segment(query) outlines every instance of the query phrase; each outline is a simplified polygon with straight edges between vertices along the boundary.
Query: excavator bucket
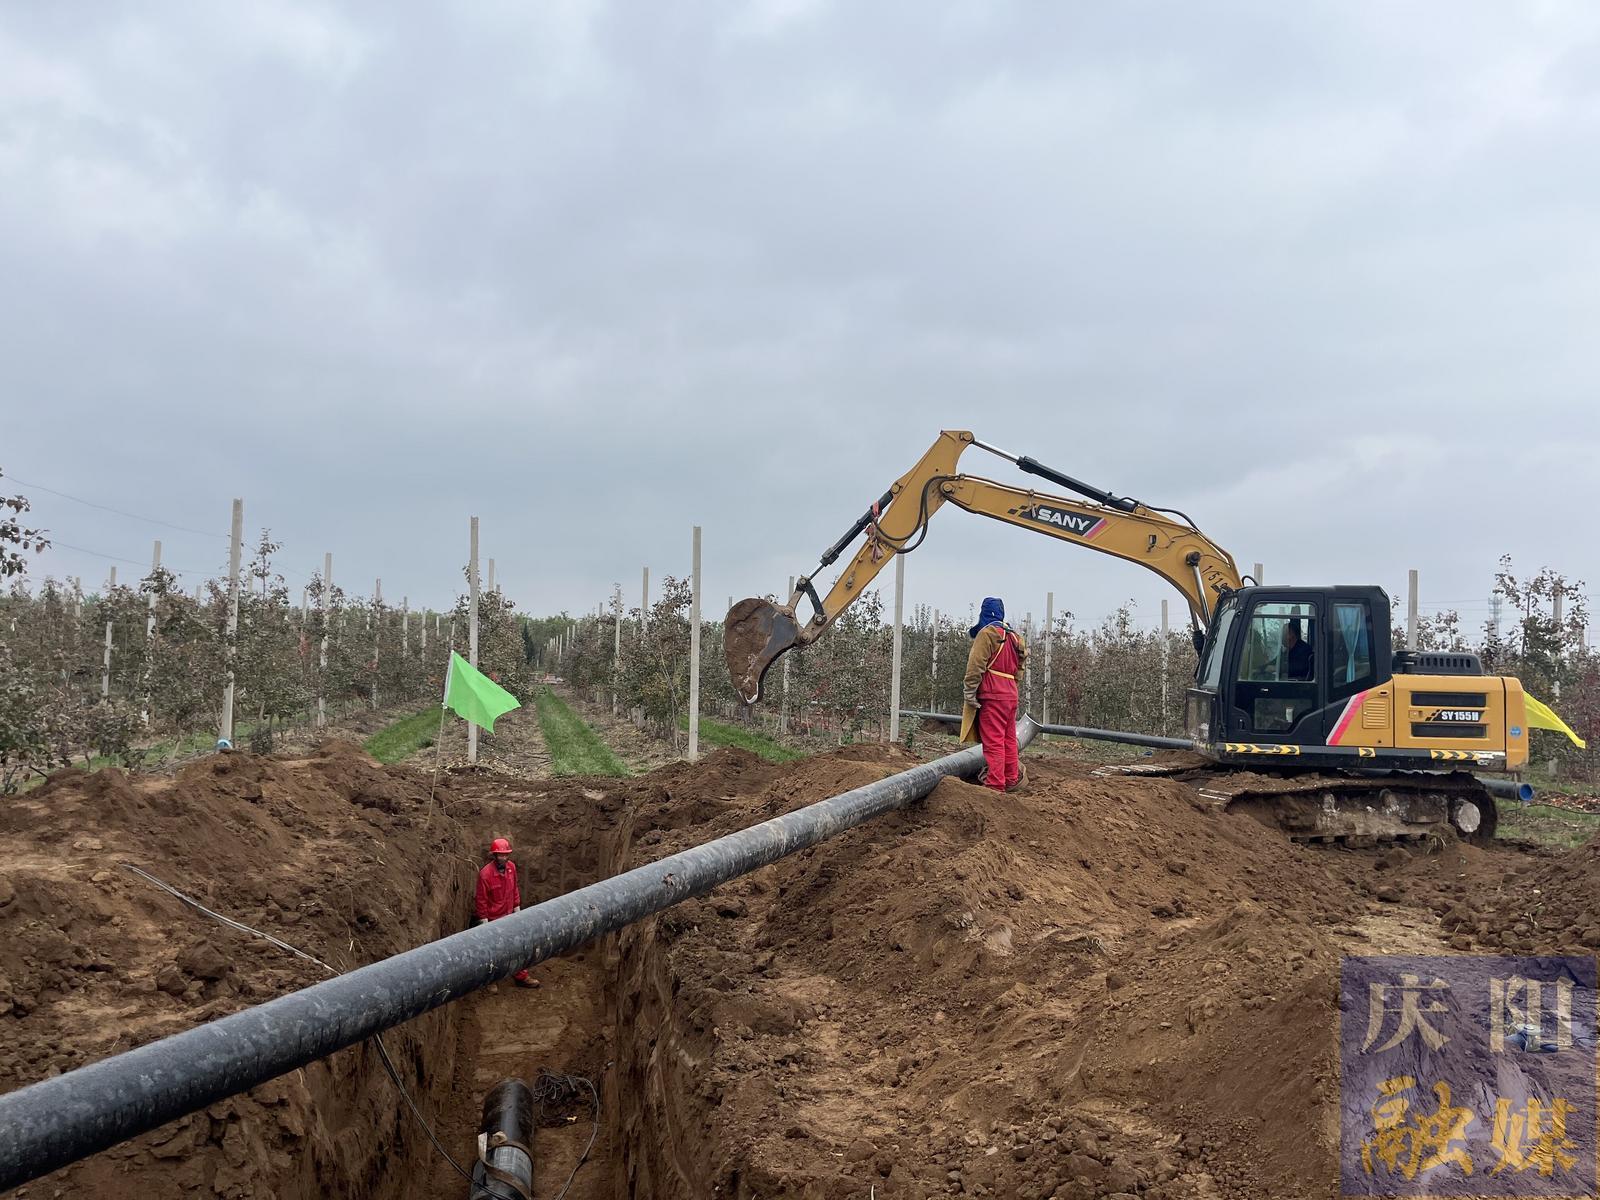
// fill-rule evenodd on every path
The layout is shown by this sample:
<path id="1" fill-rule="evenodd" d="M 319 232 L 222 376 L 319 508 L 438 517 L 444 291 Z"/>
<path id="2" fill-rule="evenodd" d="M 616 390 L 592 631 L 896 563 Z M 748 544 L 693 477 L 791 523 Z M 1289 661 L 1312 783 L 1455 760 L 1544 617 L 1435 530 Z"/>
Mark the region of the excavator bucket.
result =
<path id="1" fill-rule="evenodd" d="M 753 704 L 761 698 L 763 676 L 773 662 L 795 644 L 799 629 L 793 608 L 764 599 L 748 598 L 735 604 L 729 611 L 725 620 L 724 652 L 731 680 L 735 689 L 746 703 Z"/>

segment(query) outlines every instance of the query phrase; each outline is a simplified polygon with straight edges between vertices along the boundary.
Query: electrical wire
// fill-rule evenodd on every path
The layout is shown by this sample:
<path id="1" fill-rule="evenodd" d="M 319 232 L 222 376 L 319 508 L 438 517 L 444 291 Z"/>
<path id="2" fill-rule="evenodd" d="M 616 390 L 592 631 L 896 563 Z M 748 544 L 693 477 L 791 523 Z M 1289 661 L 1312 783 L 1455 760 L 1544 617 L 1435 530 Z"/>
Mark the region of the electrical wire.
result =
<path id="1" fill-rule="evenodd" d="M 230 539 L 231 535 L 212 532 L 144 516 L 94 502 L 10 475 L 4 477 L 22 487 L 37 491 L 42 491 L 102 511 L 175 530 L 226 541 Z M 105 554 L 51 539 L 50 545 L 72 550 L 105 559 L 141 566 L 142 562 L 118 556 Z M 290 575 L 299 581 L 309 582 L 311 577 L 296 571 L 279 572 Z M 178 574 L 204 574 L 197 571 L 178 570 Z"/>
<path id="2" fill-rule="evenodd" d="M 142 561 L 104 553 L 70 544 L 51 538 L 48 542 L 48 548 L 57 548 L 71 550 L 99 558 L 142 567 L 146 564 Z M 195 570 L 176 568 L 163 564 L 161 568 L 175 575 L 197 575 L 205 573 Z"/>
<path id="3" fill-rule="evenodd" d="M 102 511 L 132 519 L 184 532 L 226 540 L 231 536 L 181 525 L 149 517 L 93 502 L 74 495 L 24 480 L 12 475 L 7 477 L 13 482 L 23 487 L 44 492 Z"/>
<path id="4" fill-rule="evenodd" d="M 121 868 L 140 877 L 205 915 L 237 931 L 262 939 L 291 954 L 314 964 L 333 976 L 343 973 L 316 957 L 274 936 L 239 922 L 207 907 L 190 896 L 130 863 L 121 863 Z M 431 1124 L 420 1111 L 402 1080 L 380 1036 L 375 1034 L 372 1038 L 384 1067 L 415 1118 L 422 1127 L 434 1146 L 454 1170 L 471 1184 L 475 1182 L 472 1177 L 446 1150 Z M 596 1111 L 598 1115 L 598 1099 L 596 1095 Z"/>
<path id="5" fill-rule="evenodd" d="M 565 1200 L 580 1168 L 585 1164 L 596 1142 L 600 1125 L 601 1106 L 596 1087 L 590 1078 L 576 1075 L 556 1075 L 542 1069 L 532 1091 L 536 1103 L 541 1111 L 548 1100 L 552 1104 L 569 1102 L 577 1097 L 580 1087 L 587 1087 L 591 1098 L 591 1133 L 585 1148 L 574 1165 L 565 1184 L 553 1200 Z"/>

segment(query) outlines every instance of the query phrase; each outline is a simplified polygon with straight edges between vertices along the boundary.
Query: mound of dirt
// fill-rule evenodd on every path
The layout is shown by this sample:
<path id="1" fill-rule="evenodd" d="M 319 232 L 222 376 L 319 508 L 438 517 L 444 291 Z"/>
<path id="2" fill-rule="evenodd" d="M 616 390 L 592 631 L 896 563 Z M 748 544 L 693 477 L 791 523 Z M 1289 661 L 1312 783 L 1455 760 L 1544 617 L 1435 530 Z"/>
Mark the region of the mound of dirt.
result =
<path id="1" fill-rule="evenodd" d="M 1296 846 L 1249 820 L 1203 812 L 1183 785 L 1158 779 L 1101 779 L 1056 761 L 1034 763 L 1029 790 L 1007 797 L 948 780 L 925 801 L 622 932 L 615 1014 L 621 1093 L 640 1098 L 621 1147 L 631 1186 L 641 1195 L 832 1196 L 889 1195 L 1236 1197 L 1323 1195 L 1336 1171 L 1338 937 L 1371 903 L 1343 860 Z M 636 811 L 651 831 L 633 842 L 638 862 L 903 769 L 910 758 L 899 748 L 860 747 L 775 770 L 747 762 L 718 772 L 729 793 L 712 799 L 704 789 L 670 812 Z"/>
<path id="2" fill-rule="evenodd" d="M 1600 842 L 1593 841 L 1566 852 L 1532 856 L 1509 872 L 1474 878 L 1472 887 L 1463 889 L 1461 902 L 1444 911 L 1444 925 L 1473 932 L 1485 945 L 1507 953 L 1563 952 L 1583 955 L 1600 949 Z"/>
<path id="3" fill-rule="evenodd" d="M 1586 945 L 1600 910 L 1594 849 L 1559 856 L 1455 844 L 1350 852 L 1297 846 L 1247 816 L 1220 814 L 1172 778 L 1098 775 L 1052 749 L 1030 759 L 1028 788 L 1006 796 L 947 779 L 925 800 L 535 969 L 541 990 L 491 989 L 395 1030 L 388 1042 L 453 1152 L 470 1159 L 482 1093 L 507 1074 L 580 1073 L 601 1085 L 603 1120 L 571 1196 L 831 1198 L 973 1196 L 1195 1200 L 1326 1197 L 1338 1191 L 1338 967 L 1341 954 Z M 905 769 L 918 759 L 903 747 L 855 746 L 781 766 L 733 749 L 629 779 L 535 780 L 485 770 L 451 776 L 430 812 L 425 777 L 379 767 L 352 745 L 332 745 L 299 760 L 211 757 L 168 779 L 66 773 L 0 810 L 0 1063 L 13 1087 L 313 981 L 316 971 L 210 923 L 117 866 L 128 861 L 341 967 L 374 959 L 464 925 L 472 880 L 490 837 L 512 838 L 526 905 Z M 461 1183 L 420 1136 L 365 1048 L 343 1053 L 75 1166 L 18 1194 L 389 1197 L 449 1193 Z M 540 1189 L 553 1193 L 589 1147 L 586 1103 L 553 1115 L 538 1132 Z"/>
<path id="4" fill-rule="evenodd" d="M 233 1011 L 324 977 L 314 966 L 216 924 L 120 866 L 134 864 L 228 915 L 296 944 L 341 969 L 383 957 L 460 922 L 469 875 L 456 865 L 468 858 L 451 821 L 438 816 L 427 824 L 427 782 L 380 767 L 351 743 L 331 743 L 304 760 L 277 760 L 246 754 L 218 755 L 187 765 L 173 778 L 64 771 L 0 809 L 0 1001 L 0 1090 L 9 1090 Z M 401 1118 L 392 1092 L 365 1048 L 352 1050 L 60 1172 L 18 1195 L 43 1194 L 248 1196 L 326 1194 L 319 1179 L 375 1180 L 406 1165 L 381 1157 Z M 397 1059 L 416 1065 L 423 1041 L 440 1032 L 443 1016 L 411 1024 L 389 1042 Z M 357 1139 L 345 1132 L 357 1114 L 368 1129 Z"/>

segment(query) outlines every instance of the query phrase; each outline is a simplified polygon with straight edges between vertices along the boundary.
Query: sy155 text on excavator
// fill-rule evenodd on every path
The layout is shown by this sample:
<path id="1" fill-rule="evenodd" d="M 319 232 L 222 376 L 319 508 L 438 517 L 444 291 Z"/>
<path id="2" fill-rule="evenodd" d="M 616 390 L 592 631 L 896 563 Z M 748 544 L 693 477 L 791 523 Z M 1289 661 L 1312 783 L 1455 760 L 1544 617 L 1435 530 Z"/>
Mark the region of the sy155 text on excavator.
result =
<path id="1" fill-rule="evenodd" d="M 1250 811 L 1300 839 L 1321 841 L 1422 839 L 1445 831 L 1479 840 L 1493 837 L 1496 808 L 1477 771 L 1513 771 L 1527 764 L 1529 738 L 1523 688 L 1516 678 L 1485 675 L 1475 654 L 1412 652 L 1394 647 L 1389 598 L 1380 586 L 1265 586 L 1241 576 L 1234 559 L 1180 512 L 1113 495 L 1036 461 L 983 443 L 967 431 L 944 431 L 918 462 L 887 489 L 822 556 L 818 570 L 799 578 L 787 601 L 745 598 L 728 611 L 724 650 L 733 684 L 748 704 L 759 701 L 766 672 L 785 651 L 814 642 L 870 584 L 891 557 L 920 547 L 933 517 L 946 504 L 1147 567 L 1175 586 L 1188 604 L 1198 658 L 1196 677 L 1186 696 L 1186 729 L 1201 759 L 1171 768 L 1216 807 Z M 1066 498 L 958 472 L 958 461 L 969 447 L 988 452 L 1085 499 Z M 865 533 L 865 539 L 824 597 L 813 581 Z M 810 601 L 809 617 L 796 613 L 801 601 Z"/>

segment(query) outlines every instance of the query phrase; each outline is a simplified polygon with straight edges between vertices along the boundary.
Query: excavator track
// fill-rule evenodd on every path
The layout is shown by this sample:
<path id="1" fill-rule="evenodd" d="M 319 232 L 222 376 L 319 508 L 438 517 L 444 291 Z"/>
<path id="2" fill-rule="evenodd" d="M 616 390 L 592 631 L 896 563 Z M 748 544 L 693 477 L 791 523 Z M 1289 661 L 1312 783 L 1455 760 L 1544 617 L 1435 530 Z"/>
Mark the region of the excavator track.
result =
<path id="1" fill-rule="evenodd" d="M 1370 775 L 1323 772 L 1280 774 L 1231 770 L 1186 753 L 1164 762 L 1097 768 L 1095 775 L 1163 776 L 1188 785 L 1199 808 L 1251 816 L 1279 829 L 1295 842 L 1359 846 L 1454 837 L 1480 843 L 1493 840 L 1498 814 L 1493 798 L 1478 780 L 1468 773 L 1393 772 Z"/>

